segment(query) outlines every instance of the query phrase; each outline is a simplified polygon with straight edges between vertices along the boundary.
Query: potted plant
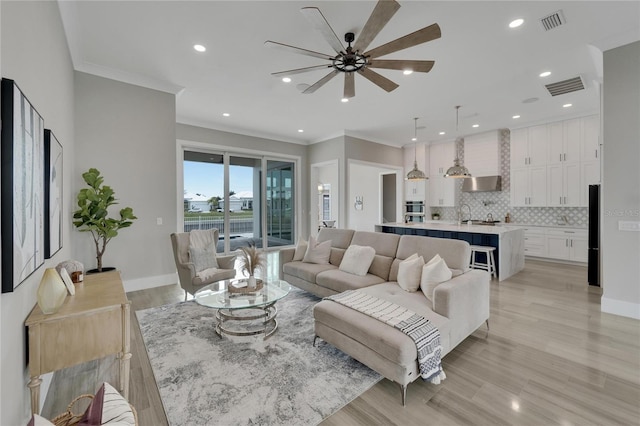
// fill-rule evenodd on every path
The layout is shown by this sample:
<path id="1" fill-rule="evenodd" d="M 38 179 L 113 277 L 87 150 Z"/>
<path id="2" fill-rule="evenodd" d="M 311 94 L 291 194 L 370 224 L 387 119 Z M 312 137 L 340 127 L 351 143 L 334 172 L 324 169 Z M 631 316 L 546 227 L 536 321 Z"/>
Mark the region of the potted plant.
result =
<path id="1" fill-rule="evenodd" d="M 80 232 L 90 232 L 95 243 L 97 266 L 97 272 L 103 272 L 102 259 L 107 245 L 111 239 L 117 236 L 120 229 L 129 227 L 136 218 L 131 207 L 125 207 L 119 211 L 120 219 L 108 217 L 108 210 L 111 205 L 118 204 L 111 187 L 103 184 L 103 178 L 98 170 L 91 167 L 87 172 L 82 174 L 83 179 L 89 187 L 80 190 L 77 196 L 78 209 L 73 214 L 73 224 Z"/>
<path id="2" fill-rule="evenodd" d="M 240 270 L 245 274 L 249 276 L 247 286 L 249 288 L 255 288 L 257 284 L 256 282 L 255 273 L 259 270 L 263 269 L 266 265 L 266 260 L 262 253 L 254 246 L 250 246 L 248 247 L 241 247 L 238 255 L 238 259 Z"/>
<path id="3" fill-rule="evenodd" d="M 438 212 L 434 212 L 433 214 L 432 212 L 432 220 L 440 220 L 440 214 Z"/>

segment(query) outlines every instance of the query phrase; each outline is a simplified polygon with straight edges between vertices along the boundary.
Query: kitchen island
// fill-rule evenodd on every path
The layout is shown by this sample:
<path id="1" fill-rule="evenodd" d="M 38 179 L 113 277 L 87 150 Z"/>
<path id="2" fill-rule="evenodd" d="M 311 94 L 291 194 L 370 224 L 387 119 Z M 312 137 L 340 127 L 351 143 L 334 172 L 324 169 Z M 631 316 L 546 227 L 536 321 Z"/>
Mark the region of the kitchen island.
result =
<path id="1" fill-rule="evenodd" d="M 387 223 L 374 226 L 376 231 L 401 235 L 412 235 L 465 240 L 470 244 L 495 247 L 495 258 L 498 277 L 501 282 L 524 269 L 524 230 L 520 228 L 501 225 L 495 226 L 460 224 L 441 221 L 428 221 L 420 223 Z M 484 259 L 477 258 L 481 263 Z"/>

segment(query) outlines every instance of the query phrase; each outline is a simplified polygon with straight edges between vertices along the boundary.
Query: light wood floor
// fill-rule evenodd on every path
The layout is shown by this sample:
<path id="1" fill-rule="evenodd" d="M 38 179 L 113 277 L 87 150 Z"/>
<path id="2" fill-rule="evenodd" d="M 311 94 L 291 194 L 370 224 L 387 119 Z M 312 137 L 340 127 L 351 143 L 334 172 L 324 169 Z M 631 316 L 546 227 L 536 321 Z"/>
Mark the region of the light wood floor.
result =
<path id="1" fill-rule="evenodd" d="M 600 313 L 600 289 L 590 289 L 586 283 L 586 267 L 527 260 L 525 271 L 501 283 L 492 281 L 490 331 L 483 326 L 445 357 L 443 363 L 447 378 L 440 386 L 430 385 L 419 380 L 408 386 L 406 407 L 401 407 L 399 386 L 385 379 L 324 421 L 322 425 L 442 425 L 457 424 L 496 425 L 507 424 L 530 425 L 554 424 L 563 425 L 640 425 L 640 321 Z M 130 402 L 136 407 L 141 426 L 159 426 L 167 423 L 140 333 L 136 317 L 132 315 L 132 357 Z M 75 395 L 95 392 L 97 385 L 106 380 L 115 383 L 115 360 L 108 358 L 56 373 L 42 414 L 51 417 L 65 410 L 67 404 Z M 183 300 L 183 291 L 176 285 L 129 293 L 133 311 Z"/>

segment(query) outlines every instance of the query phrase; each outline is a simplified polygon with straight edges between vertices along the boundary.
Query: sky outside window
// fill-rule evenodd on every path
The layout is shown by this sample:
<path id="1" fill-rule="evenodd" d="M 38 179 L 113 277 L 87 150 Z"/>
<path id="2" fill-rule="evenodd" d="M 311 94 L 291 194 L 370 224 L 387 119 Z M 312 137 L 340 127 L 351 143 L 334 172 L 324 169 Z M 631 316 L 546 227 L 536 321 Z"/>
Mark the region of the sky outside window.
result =
<path id="1" fill-rule="evenodd" d="M 191 194 L 200 194 L 209 198 L 216 196 L 223 197 L 224 173 L 224 169 L 222 164 L 207 163 L 203 162 L 184 161 L 184 190 Z M 237 193 L 245 191 L 253 192 L 252 172 L 252 168 L 237 166 L 230 166 L 229 170 L 231 186 L 229 189 Z"/>

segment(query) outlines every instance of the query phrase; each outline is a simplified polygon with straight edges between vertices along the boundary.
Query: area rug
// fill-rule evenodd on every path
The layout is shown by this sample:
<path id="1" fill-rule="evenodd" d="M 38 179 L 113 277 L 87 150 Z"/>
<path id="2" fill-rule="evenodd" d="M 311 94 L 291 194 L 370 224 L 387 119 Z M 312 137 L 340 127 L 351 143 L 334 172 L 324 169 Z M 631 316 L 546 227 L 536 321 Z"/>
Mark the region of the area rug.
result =
<path id="1" fill-rule="evenodd" d="M 169 422 L 171 426 L 215 425 L 316 425 L 381 380 L 381 376 L 328 344 L 321 342 L 313 348 L 313 306 L 319 299 L 295 287 L 285 298 L 278 302 L 278 331 L 264 342 L 261 337 L 236 339 L 220 338 L 215 332 L 215 310 L 190 301 L 136 312 L 151 364 Z"/>

